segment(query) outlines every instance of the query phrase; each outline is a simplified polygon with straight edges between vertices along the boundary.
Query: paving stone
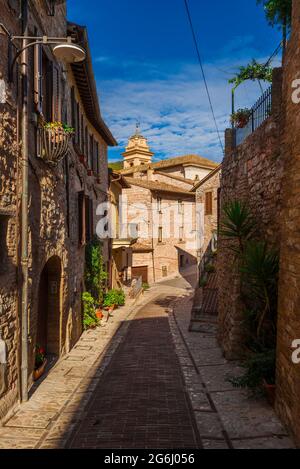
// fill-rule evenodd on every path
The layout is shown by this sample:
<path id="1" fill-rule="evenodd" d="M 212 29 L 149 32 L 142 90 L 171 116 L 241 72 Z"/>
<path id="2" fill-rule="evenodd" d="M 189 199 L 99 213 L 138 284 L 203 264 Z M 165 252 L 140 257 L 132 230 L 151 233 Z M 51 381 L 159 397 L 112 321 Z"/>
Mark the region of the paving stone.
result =
<path id="1" fill-rule="evenodd" d="M 212 412 L 208 413 L 202 412 L 195 412 L 196 419 L 200 435 L 202 439 L 208 438 L 213 438 L 217 439 L 219 438 L 223 439 L 223 429 L 219 419 L 218 414 Z"/>
<path id="2" fill-rule="evenodd" d="M 233 391 L 233 385 L 229 381 L 230 378 L 241 376 L 245 372 L 240 366 L 229 363 L 222 364 L 224 365 L 198 367 L 203 381 L 210 392 L 225 391 Z"/>
<path id="3" fill-rule="evenodd" d="M 226 441 L 227 440 L 209 440 L 203 439 L 202 441 L 203 449 L 212 450 L 218 450 L 229 449 L 229 447 Z"/>
<path id="4" fill-rule="evenodd" d="M 233 391 L 213 393 L 212 398 L 217 409 L 223 424 L 230 438 L 237 438 L 241 439 L 249 437 L 260 437 L 276 435 L 286 435 L 286 432 L 276 416 L 273 410 L 264 399 L 256 399 L 249 397 L 248 391 L 235 390 Z"/>
<path id="5" fill-rule="evenodd" d="M 226 360 L 223 355 L 222 351 L 218 348 L 213 348 L 215 349 L 205 349 L 199 350 L 197 355 L 195 357 L 195 361 L 198 367 L 210 365 L 219 365 L 226 364 Z"/>
<path id="6" fill-rule="evenodd" d="M 33 428 L 46 429 L 49 425 L 52 420 L 57 416 L 57 412 L 43 411 L 44 412 L 38 411 L 24 411 L 20 410 L 15 416 L 10 419 L 8 423 L 6 423 L 6 427 L 12 427 Z"/>
<path id="7" fill-rule="evenodd" d="M 266 438 L 265 437 L 261 438 L 244 440 L 233 440 L 232 444 L 233 444 L 234 449 L 295 449 L 295 448 L 291 441 L 289 437 L 272 437 Z"/>

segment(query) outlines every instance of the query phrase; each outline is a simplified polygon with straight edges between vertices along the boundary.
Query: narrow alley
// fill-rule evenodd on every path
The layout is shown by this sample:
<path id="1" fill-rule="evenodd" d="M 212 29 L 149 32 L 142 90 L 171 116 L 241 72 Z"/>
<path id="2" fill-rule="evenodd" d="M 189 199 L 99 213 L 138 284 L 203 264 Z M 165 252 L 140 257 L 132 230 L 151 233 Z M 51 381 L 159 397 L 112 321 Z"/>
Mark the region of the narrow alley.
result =
<path id="1" fill-rule="evenodd" d="M 217 449 L 240 448 L 292 448 L 293 444 L 266 401 L 249 399 L 243 391 L 235 389 L 226 380 L 227 373 L 238 371 L 238 366 L 225 361 L 215 339 L 211 324 L 203 325 L 200 333 L 188 332 L 194 295 L 195 275 L 189 270 L 185 278 L 179 277 L 156 284 L 136 303 L 120 309 L 103 327 L 85 332 L 73 350 L 57 363 L 35 390 L 28 403 L 22 405 L 0 430 L 0 448 L 39 448 L 43 449 L 66 448 L 163 448 Z"/>

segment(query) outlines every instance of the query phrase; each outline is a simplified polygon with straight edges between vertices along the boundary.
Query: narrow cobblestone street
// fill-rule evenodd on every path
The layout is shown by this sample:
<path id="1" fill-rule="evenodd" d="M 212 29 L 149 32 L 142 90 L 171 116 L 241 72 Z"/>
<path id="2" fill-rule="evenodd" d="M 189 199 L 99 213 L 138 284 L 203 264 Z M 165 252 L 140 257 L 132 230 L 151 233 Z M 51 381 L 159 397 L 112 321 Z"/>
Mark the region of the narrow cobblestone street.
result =
<path id="1" fill-rule="evenodd" d="M 85 332 L 73 351 L 58 363 L 34 392 L 29 402 L 21 406 L 0 430 L 0 448 L 113 448 L 164 448 L 168 449 L 183 448 L 225 449 L 232 448 L 292 448 L 293 444 L 269 405 L 263 400 L 252 400 L 242 391 L 234 389 L 226 380 L 227 372 L 239 373 L 239 366 L 226 363 L 216 343 L 212 324 L 203 324 L 200 334 L 188 332 L 194 289 L 195 276 L 189 272 L 186 278 L 177 278 L 156 284 L 137 302 L 117 311 L 109 322 L 96 330 Z"/>

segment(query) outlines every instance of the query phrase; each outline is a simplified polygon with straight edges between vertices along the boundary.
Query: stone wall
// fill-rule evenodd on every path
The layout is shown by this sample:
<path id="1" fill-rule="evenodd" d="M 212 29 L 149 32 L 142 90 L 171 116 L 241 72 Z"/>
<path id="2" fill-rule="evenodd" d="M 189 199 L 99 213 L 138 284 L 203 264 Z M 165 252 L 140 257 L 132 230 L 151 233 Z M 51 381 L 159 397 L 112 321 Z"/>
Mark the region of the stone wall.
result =
<path id="1" fill-rule="evenodd" d="M 277 376 L 277 399 L 276 408 L 282 419 L 292 431 L 300 446 L 300 365 L 292 363 L 292 342 L 300 339 L 300 192 L 300 105 L 292 101 L 293 84 L 294 80 L 300 79 L 300 1 L 293 1 L 293 28 L 284 63 L 284 134 L 282 143 L 285 163 L 284 170 L 282 202 L 281 237 L 281 260 L 279 286 L 278 349 Z"/>
<path id="2" fill-rule="evenodd" d="M 239 200 L 247 202 L 258 224 L 261 237 L 267 240 L 271 245 L 279 250 L 280 242 L 281 212 L 283 164 L 283 152 L 280 144 L 281 140 L 281 112 L 282 74 L 280 69 L 276 69 L 274 73 L 273 88 L 273 102 L 272 115 L 251 135 L 239 146 L 235 147 L 234 131 L 226 130 L 226 154 L 222 165 L 220 211 L 228 200 Z M 228 241 L 220 235 L 218 243 L 219 301 L 219 340 L 228 359 L 238 358 L 243 341 L 242 326 L 243 317 L 242 313 L 243 307 L 240 300 L 239 276 L 235 271 L 233 254 L 228 248 Z"/>
<path id="3" fill-rule="evenodd" d="M 38 332 L 45 305 L 42 300 L 45 295 L 42 289 L 43 279 L 47 278 L 49 316 L 47 328 L 49 351 L 55 350 L 57 356 L 63 356 L 76 343 L 82 332 L 82 315 L 81 294 L 84 289 L 84 269 L 85 247 L 80 244 L 79 231 L 78 193 L 82 192 L 92 200 L 94 213 L 93 224 L 95 229 L 97 222 L 95 213 L 97 205 L 107 199 L 108 183 L 107 156 L 107 144 L 88 121 L 80 96 L 75 85 L 75 94 L 89 131 L 100 145 L 100 179 L 89 173 L 87 167 L 81 162 L 75 145 L 70 144 L 68 156 L 55 167 L 50 166 L 37 156 L 36 143 L 37 127 L 33 103 L 33 74 L 29 75 L 29 108 L 30 112 L 29 131 L 29 305 L 28 311 L 30 340 L 28 345 L 29 367 L 29 388 L 32 383 L 32 374 L 34 366 L 34 351 L 38 338 Z M 0 274 L 0 334 L 6 344 L 8 355 L 8 362 L 5 373 L 5 390 L 0 397 L 0 422 L 11 407 L 17 402 L 19 390 L 20 329 L 19 325 L 22 279 L 20 272 L 20 196 L 22 186 L 20 176 L 20 147 L 19 143 L 20 115 L 17 111 L 20 104 L 17 100 L 17 84 L 16 77 L 12 84 L 8 84 L 7 63 L 7 41 L 5 35 L 0 35 L 0 79 L 4 80 L 7 92 L 6 104 L 0 104 L 0 218 L 1 254 L 4 248 L 5 253 Z M 65 11 L 65 2 L 56 8 L 56 17 L 47 16 L 45 8 L 45 1 L 30 2 L 29 26 L 32 31 L 35 27 L 40 35 L 66 36 L 67 26 Z M 11 9 L 9 5 L 17 6 L 18 2 L 1 1 L 1 19 L 10 31 L 21 33 L 18 12 Z M 71 124 L 71 87 L 76 84 L 70 67 L 65 75 L 61 64 L 57 64 L 64 79 L 64 110 L 67 123 Z M 104 256 L 106 262 L 109 258 L 108 239 L 104 243 Z M 32 57 L 29 53 L 30 69 L 33 70 Z"/>

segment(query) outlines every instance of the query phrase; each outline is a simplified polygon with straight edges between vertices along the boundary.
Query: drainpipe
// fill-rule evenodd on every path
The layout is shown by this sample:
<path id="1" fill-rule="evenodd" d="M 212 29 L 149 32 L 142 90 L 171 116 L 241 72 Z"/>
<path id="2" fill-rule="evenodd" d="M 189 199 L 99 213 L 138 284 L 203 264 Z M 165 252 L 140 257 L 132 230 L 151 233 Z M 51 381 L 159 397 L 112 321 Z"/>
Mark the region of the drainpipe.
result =
<path id="1" fill-rule="evenodd" d="M 21 58 L 22 110 L 21 130 L 22 146 L 22 161 L 21 165 L 22 181 L 21 212 L 21 256 L 22 278 L 22 294 L 21 317 L 21 401 L 24 402 L 28 401 L 28 50 L 25 49 L 22 53 Z M 22 32 L 24 36 L 28 35 L 28 0 L 22 0 Z M 27 40 L 23 39 L 22 44 L 22 48 L 26 47 Z"/>

